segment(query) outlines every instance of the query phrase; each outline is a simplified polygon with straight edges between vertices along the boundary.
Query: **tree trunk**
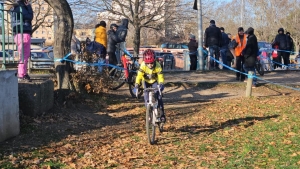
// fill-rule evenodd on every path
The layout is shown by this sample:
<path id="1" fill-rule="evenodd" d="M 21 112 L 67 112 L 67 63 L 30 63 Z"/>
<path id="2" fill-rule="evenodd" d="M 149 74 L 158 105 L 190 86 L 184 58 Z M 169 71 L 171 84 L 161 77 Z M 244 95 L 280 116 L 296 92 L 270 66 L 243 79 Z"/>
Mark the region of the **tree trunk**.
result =
<path id="1" fill-rule="evenodd" d="M 61 59 L 67 54 L 70 52 L 71 37 L 72 35 L 74 25 L 72 12 L 70 7 L 67 1 L 65 0 L 45 0 L 53 9 L 55 14 L 57 18 L 55 22 L 54 23 L 54 35 L 55 39 L 53 47 L 54 47 L 54 56 L 55 60 L 57 59 Z M 61 63 L 56 61 L 55 63 L 55 67 L 58 84 L 57 98 L 57 102 L 62 105 L 65 100 L 65 95 L 68 94 L 69 90 L 69 71 L 70 69 L 69 64 L 71 63 L 65 62 Z"/>
<path id="2" fill-rule="evenodd" d="M 133 44 L 134 42 L 134 56 L 140 55 L 139 54 L 140 40 L 141 27 L 137 26 L 135 26 L 135 30 L 134 39 Z"/>

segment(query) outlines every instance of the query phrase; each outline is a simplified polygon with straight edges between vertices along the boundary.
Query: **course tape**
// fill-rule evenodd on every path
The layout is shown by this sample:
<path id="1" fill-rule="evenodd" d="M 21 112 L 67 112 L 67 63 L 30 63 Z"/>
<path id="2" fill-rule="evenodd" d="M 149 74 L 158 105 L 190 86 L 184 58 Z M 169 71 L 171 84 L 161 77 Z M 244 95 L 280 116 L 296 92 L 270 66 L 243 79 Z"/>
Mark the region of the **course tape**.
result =
<path id="1" fill-rule="evenodd" d="M 72 53 L 69 53 L 66 55 L 61 59 L 56 59 L 53 61 L 57 62 L 61 62 L 66 61 L 71 62 L 77 65 L 81 65 L 96 66 L 105 66 L 110 67 L 121 70 L 128 70 L 132 72 L 137 72 L 129 69 L 126 69 L 122 67 L 110 64 L 102 63 L 90 63 L 78 61 L 75 61 L 67 58 L 72 55 L 70 54 Z M 132 57 L 131 55 L 130 57 Z"/>
<path id="2" fill-rule="evenodd" d="M 227 68 L 235 72 L 237 72 L 245 75 L 249 78 L 255 78 L 259 80 L 264 81 L 268 83 L 283 87 L 297 91 L 300 91 L 300 89 L 298 88 L 291 87 L 286 85 L 281 84 L 272 82 L 268 80 L 266 80 L 262 78 L 252 75 L 248 74 L 244 72 L 239 71 L 233 68 L 223 64 L 223 63 L 217 60 L 213 57 L 210 57 L 210 59 L 212 59 L 216 62 L 222 65 L 222 66 Z"/>

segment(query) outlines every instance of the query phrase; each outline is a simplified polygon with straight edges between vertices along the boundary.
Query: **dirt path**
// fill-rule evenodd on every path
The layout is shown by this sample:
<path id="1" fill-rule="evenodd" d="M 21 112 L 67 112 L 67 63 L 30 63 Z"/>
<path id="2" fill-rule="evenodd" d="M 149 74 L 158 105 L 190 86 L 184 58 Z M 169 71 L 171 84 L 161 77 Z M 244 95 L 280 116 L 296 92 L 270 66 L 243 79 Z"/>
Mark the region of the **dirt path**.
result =
<path id="1" fill-rule="evenodd" d="M 49 113 L 34 119 L 22 116 L 21 134 L 18 136 L 0 144 L 0 168 L 40 168 L 49 166 L 53 168 L 150 168 L 166 166 L 178 168 L 196 167 L 195 163 L 188 163 L 192 160 L 197 161 L 198 157 L 187 154 L 180 160 L 185 163 L 184 166 L 176 166 L 180 159 L 176 159 L 179 153 L 185 154 L 185 152 L 176 152 L 176 149 L 180 146 L 179 142 L 196 141 L 195 145 L 199 144 L 196 139 L 204 139 L 209 133 L 203 132 L 193 135 L 189 134 L 184 127 L 189 123 L 199 126 L 198 121 L 209 126 L 213 126 L 212 122 L 204 115 L 194 115 L 205 109 L 212 111 L 218 111 L 218 103 L 222 103 L 236 99 L 241 100 L 245 99 L 245 89 L 246 83 L 242 82 L 236 83 L 194 83 L 199 77 L 195 75 L 194 80 L 190 79 L 183 83 L 174 82 L 169 81 L 166 85 L 163 98 L 165 103 L 166 111 L 168 118 L 168 122 L 165 127 L 166 132 L 158 135 L 159 145 L 152 147 L 147 143 L 144 127 L 144 114 L 145 110 L 142 98 L 138 100 L 133 98 L 130 98 L 128 88 L 125 86 L 116 91 L 111 91 L 107 94 L 100 96 L 93 96 L 89 98 L 76 98 L 68 103 L 68 106 L 63 108 L 55 108 Z M 257 88 L 253 89 L 253 96 L 261 98 L 266 98 L 270 97 L 274 98 L 299 96 L 299 92 L 295 92 L 291 90 L 280 87 L 264 84 L 260 84 Z M 186 118 L 191 116 L 197 120 L 190 123 L 186 121 Z M 168 75 L 167 79 L 171 79 Z"/>

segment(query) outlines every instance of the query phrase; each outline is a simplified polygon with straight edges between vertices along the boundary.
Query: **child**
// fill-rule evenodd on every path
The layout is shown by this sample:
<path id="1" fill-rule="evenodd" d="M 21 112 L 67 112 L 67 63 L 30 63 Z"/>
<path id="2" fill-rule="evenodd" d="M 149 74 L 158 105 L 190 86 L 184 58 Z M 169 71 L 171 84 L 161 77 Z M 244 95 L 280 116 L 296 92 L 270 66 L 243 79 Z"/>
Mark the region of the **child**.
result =
<path id="1" fill-rule="evenodd" d="M 145 84 L 145 88 L 151 87 L 156 88 L 158 84 L 159 86 L 160 84 L 160 90 L 163 91 L 164 87 L 163 82 L 164 84 L 164 77 L 162 73 L 162 69 L 160 64 L 155 60 L 155 53 L 152 49 L 147 49 L 143 54 L 143 61 L 140 66 L 140 68 L 137 74 L 134 91 L 138 91 L 137 90 L 143 80 Z M 166 119 L 164 111 L 164 107 L 161 94 L 160 96 L 158 91 L 156 91 L 156 94 L 158 102 L 158 107 L 161 111 L 161 119 L 160 117 L 161 122 L 165 123 Z M 146 105 L 149 98 L 149 93 L 145 91 L 144 96 L 145 103 Z"/>

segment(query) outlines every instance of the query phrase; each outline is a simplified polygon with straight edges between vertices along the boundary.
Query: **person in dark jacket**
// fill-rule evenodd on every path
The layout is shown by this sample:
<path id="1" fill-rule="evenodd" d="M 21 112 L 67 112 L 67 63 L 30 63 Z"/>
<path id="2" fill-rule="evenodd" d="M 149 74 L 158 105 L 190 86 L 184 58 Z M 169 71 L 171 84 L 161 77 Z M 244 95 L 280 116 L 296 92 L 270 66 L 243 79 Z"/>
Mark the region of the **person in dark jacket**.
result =
<path id="1" fill-rule="evenodd" d="M 216 28 L 215 21 L 213 20 L 210 21 L 210 26 L 207 28 L 206 28 L 204 36 L 204 46 L 209 48 L 210 57 L 214 57 L 217 60 L 219 60 L 219 53 L 222 41 L 222 34 L 219 28 L 217 26 Z M 210 65 L 212 69 L 219 69 L 219 64 L 212 59 L 210 59 Z"/>
<path id="2" fill-rule="evenodd" d="M 195 38 L 195 35 L 190 35 L 190 43 L 189 41 L 188 45 L 190 60 L 190 70 L 196 70 L 197 68 L 197 53 L 198 43 Z"/>
<path id="3" fill-rule="evenodd" d="M 286 65 L 287 66 L 289 62 L 288 56 L 288 52 L 287 51 L 290 47 L 288 42 L 288 38 L 287 35 L 284 34 L 284 30 L 283 28 L 279 28 L 278 30 L 278 34 L 276 35 L 275 39 L 272 44 L 272 48 L 275 48 L 276 44 L 278 46 L 278 50 L 277 54 L 278 54 L 276 59 L 273 60 L 278 63 L 280 64 L 274 64 L 274 69 L 278 68 L 276 67 L 281 67 L 282 61 L 281 62 L 282 58 L 284 61 L 284 65 Z"/>
<path id="4" fill-rule="evenodd" d="M 107 35 L 107 53 L 109 56 L 109 64 L 115 65 L 119 64 L 118 63 L 116 56 L 116 47 L 117 43 L 121 42 L 120 41 L 116 33 L 117 29 L 118 29 L 118 25 L 114 24 L 111 24 L 110 26 L 110 30 L 108 30 Z"/>
<path id="5" fill-rule="evenodd" d="M 28 60 L 30 56 L 30 52 L 31 40 L 32 29 L 33 11 L 31 6 L 28 0 L 18 0 L 17 2 L 12 9 L 12 27 L 14 35 L 14 40 L 17 46 L 19 56 L 18 73 L 18 80 L 21 81 L 30 81 L 30 78 L 27 73 L 27 68 Z M 21 22 L 21 17 L 20 15 L 22 9 L 22 13 L 23 17 Z M 23 51 L 24 61 L 23 63 L 22 52 Z M 21 32 L 21 25 L 23 28 L 23 32 Z M 22 47 L 22 42 L 23 44 L 23 50 Z"/>
<path id="6" fill-rule="evenodd" d="M 230 40 L 228 36 L 224 31 L 226 30 L 222 27 L 220 27 L 220 28 L 222 34 L 222 38 L 220 52 L 223 64 L 227 66 L 230 66 L 227 61 L 227 56 L 226 54 L 229 49 L 228 50 L 228 45 L 231 40 L 231 38 Z M 229 69 L 224 66 L 223 67 L 223 68 L 224 69 Z"/>
<path id="7" fill-rule="evenodd" d="M 293 40 L 290 35 L 290 32 L 288 32 L 286 33 L 288 42 L 289 45 L 287 46 L 289 46 L 287 56 L 287 61 L 289 65 L 290 63 L 290 54 L 293 53 L 294 53 L 294 44 Z"/>
<path id="8" fill-rule="evenodd" d="M 128 19 L 123 19 L 122 18 L 121 23 L 118 27 L 116 33 L 117 37 L 119 40 L 118 44 L 117 45 L 118 47 L 122 49 L 126 49 L 126 45 L 125 43 L 127 35 L 128 27 L 128 21 L 129 23 Z M 121 62 L 121 57 L 123 54 L 122 50 L 118 50 L 117 48 L 116 57 L 119 65 Z"/>
<path id="9" fill-rule="evenodd" d="M 257 39 L 254 33 L 254 29 L 251 27 L 249 27 L 245 34 L 247 34 L 247 43 L 245 47 L 242 52 L 242 54 L 244 57 L 244 63 L 243 68 L 246 74 L 247 72 L 247 75 L 249 71 L 253 71 L 254 72 L 254 76 L 256 76 L 255 71 L 255 63 L 257 58 L 258 50 L 259 52 Z M 256 78 L 253 78 L 253 83 L 252 87 L 255 88 L 256 86 Z"/>

